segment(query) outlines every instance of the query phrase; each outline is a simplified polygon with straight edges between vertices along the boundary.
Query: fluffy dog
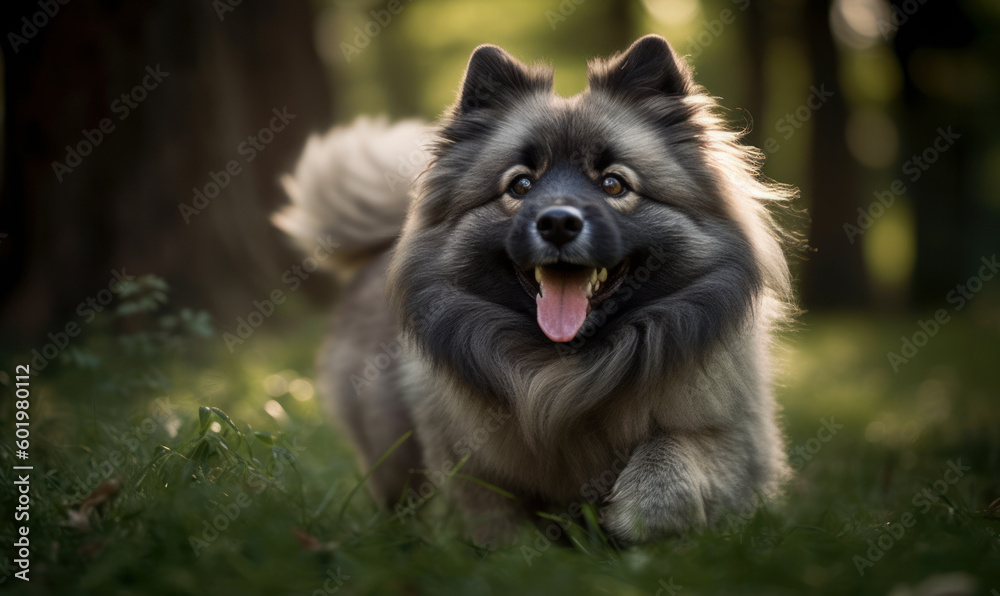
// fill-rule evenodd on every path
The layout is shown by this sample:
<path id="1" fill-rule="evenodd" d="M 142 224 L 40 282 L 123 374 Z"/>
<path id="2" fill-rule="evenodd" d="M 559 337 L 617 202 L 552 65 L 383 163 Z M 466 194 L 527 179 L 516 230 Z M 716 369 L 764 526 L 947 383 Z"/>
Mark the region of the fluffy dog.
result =
<path id="1" fill-rule="evenodd" d="M 409 486 L 446 476 L 462 461 L 462 472 L 513 493 L 515 500 L 467 479 L 450 479 L 445 490 L 467 515 L 475 541 L 509 538 L 519 522 L 539 510 L 579 512 L 582 502 L 594 502 L 603 528 L 622 544 L 645 541 L 712 523 L 728 510 L 742 510 L 779 487 L 788 470 L 771 389 L 768 352 L 771 332 L 790 310 L 790 283 L 780 233 L 767 207 L 792 192 L 759 177 L 760 153 L 739 143 L 739 134 L 724 127 L 714 101 L 693 81 L 691 70 L 662 37 L 647 35 L 620 54 L 588 64 L 588 89 L 568 99 L 554 94 L 550 68 L 524 65 L 496 46 L 482 45 L 472 54 L 456 103 L 435 127 L 364 120 L 311 140 L 287 188 L 292 204 L 276 216 L 276 223 L 308 248 L 318 238 L 339 244 L 337 270 L 349 279 L 319 363 L 321 388 L 356 445 L 365 466 L 371 466 L 408 429 L 416 433 L 372 475 L 372 492 L 386 507 L 398 502 Z"/>

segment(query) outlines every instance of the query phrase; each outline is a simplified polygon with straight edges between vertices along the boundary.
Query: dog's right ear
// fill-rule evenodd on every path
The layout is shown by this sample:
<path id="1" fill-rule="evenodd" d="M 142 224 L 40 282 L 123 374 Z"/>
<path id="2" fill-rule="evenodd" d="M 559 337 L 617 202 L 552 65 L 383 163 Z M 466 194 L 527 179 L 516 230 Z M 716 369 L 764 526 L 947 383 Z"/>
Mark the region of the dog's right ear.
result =
<path id="1" fill-rule="evenodd" d="M 692 92 L 695 87 L 690 68 L 684 60 L 678 56 L 666 39 L 658 35 L 650 34 L 639 39 L 626 50 L 605 60 L 595 60 L 589 64 L 588 73 L 590 88 L 613 93 L 622 93 L 636 97 L 654 94 L 673 95 L 686 95 Z"/>
<path id="2" fill-rule="evenodd" d="M 454 114 L 458 116 L 467 115 L 478 110 L 502 108 L 508 106 L 518 99 L 533 93 L 551 91 L 553 81 L 551 69 L 543 66 L 528 67 L 499 47 L 491 44 L 484 44 L 476 48 L 471 57 L 462 83 L 460 100 L 455 107 Z"/>

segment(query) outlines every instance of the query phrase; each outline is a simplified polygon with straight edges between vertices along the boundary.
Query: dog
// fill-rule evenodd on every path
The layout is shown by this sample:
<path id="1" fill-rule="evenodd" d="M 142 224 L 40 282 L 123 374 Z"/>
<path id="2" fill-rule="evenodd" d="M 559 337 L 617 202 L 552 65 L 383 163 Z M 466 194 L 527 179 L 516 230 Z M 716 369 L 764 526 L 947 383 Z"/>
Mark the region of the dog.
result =
<path id="1" fill-rule="evenodd" d="M 777 495 L 789 472 L 772 389 L 769 349 L 775 329 L 790 318 L 794 303 L 782 231 L 772 215 L 795 191 L 760 176 L 761 152 L 740 143 L 741 134 L 725 125 L 717 104 L 693 79 L 692 70 L 663 37 L 648 35 L 617 55 L 588 63 L 588 89 L 568 99 L 553 92 L 551 68 L 525 65 L 497 46 L 480 45 L 470 58 L 457 101 L 435 126 L 364 119 L 310 140 L 293 174 L 283 181 L 291 203 L 275 215 L 275 223 L 308 250 L 321 240 L 339 246 L 330 262 L 345 282 L 331 332 L 318 358 L 318 384 L 369 469 L 396 445 L 370 478 L 372 494 L 388 508 L 430 481 L 461 509 L 475 542 L 509 543 L 521 523 L 539 511 L 580 513 L 583 503 L 593 503 L 602 529 L 621 545 L 640 543 L 713 524 L 728 512 L 752 509 L 760 496 Z"/>

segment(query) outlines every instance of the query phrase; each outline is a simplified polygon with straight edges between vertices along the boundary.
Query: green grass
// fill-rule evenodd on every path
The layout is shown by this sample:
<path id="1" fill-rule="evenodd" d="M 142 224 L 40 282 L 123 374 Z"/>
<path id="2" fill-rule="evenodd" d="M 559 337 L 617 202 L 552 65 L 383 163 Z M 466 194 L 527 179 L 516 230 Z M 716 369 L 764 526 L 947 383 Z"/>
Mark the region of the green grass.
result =
<path id="1" fill-rule="evenodd" d="M 230 354 L 221 338 L 196 313 L 164 318 L 157 288 L 142 284 L 121 303 L 137 305 L 91 324 L 61 359 L 33 377 L 31 404 L 31 582 L 13 578 L 14 504 L 13 405 L 6 399 L 0 417 L 3 440 L 0 449 L 0 570 L 5 594 L 332 594 L 495 594 L 670 594 L 669 585 L 679 594 L 839 594 L 936 593 L 917 589 L 929 579 L 957 587 L 966 582 L 979 594 L 1000 594 L 1000 511 L 988 507 L 1000 494 L 1000 399 L 997 380 L 1000 337 L 971 312 L 953 320 L 896 374 L 885 355 L 916 329 L 917 315 L 887 319 L 852 315 L 809 316 L 783 341 L 780 398 L 789 447 L 799 469 L 783 504 L 769 504 L 747 520 L 734 517 L 713 530 L 618 552 L 605 544 L 591 524 L 570 529 L 573 546 L 548 545 L 526 526 L 516 547 L 489 553 L 460 539 L 454 512 L 433 496 L 413 517 L 377 511 L 365 489 L 352 493 L 362 479 L 347 443 L 323 419 L 323 409 L 311 392 L 312 361 L 325 327 L 323 314 L 287 316 L 301 305 L 288 306 Z M 861 576 L 855 564 L 881 537 L 904 532 Z M 6 347 L 4 393 L 10 395 L 14 366 L 24 355 Z M 953 485 L 945 482 L 948 461 L 970 468 Z M 825 419 L 838 430 L 831 436 L 823 428 Z M 223 530 L 205 532 L 214 520 Z M 470 481 L 456 473 L 450 482 Z"/>

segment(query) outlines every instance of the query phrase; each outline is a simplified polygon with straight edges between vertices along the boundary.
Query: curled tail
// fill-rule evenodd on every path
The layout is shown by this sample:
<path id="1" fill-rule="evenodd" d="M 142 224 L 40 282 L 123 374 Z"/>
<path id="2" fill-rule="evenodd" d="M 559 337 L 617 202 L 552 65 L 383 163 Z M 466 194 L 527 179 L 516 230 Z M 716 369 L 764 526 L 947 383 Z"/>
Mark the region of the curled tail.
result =
<path id="1" fill-rule="evenodd" d="M 350 125 L 335 127 L 323 135 L 311 135 L 293 173 L 282 177 L 282 184 L 291 202 L 272 216 L 273 223 L 295 240 L 301 249 L 310 254 L 320 243 L 337 247 L 330 261 L 337 275 L 347 277 L 360 266 L 389 247 L 401 232 L 409 202 L 410 185 L 427 165 L 430 155 L 426 148 L 430 130 L 426 124 L 413 120 L 389 124 L 387 120 L 361 117 Z"/>

